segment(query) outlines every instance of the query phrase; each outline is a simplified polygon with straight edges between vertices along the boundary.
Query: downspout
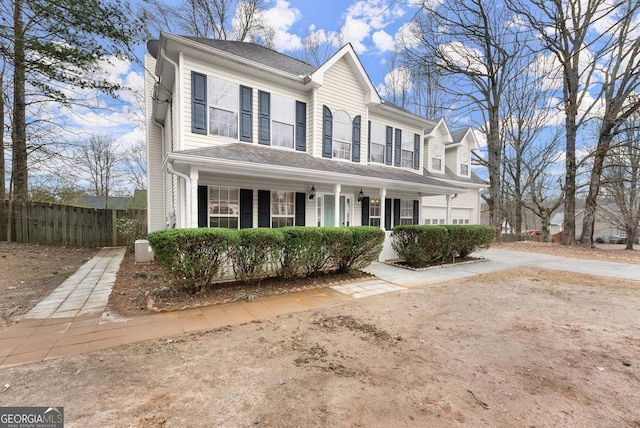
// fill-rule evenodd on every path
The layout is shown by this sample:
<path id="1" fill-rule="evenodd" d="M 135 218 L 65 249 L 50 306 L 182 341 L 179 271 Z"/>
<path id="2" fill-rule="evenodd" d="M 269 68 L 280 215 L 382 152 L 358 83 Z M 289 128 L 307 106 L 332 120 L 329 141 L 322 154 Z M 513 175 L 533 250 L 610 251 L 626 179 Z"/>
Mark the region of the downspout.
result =
<path id="1" fill-rule="evenodd" d="M 185 227 L 185 219 L 187 222 L 187 226 L 190 222 L 191 216 L 190 208 L 191 194 L 191 180 L 189 176 L 174 169 L 173 165 L 173 161 L 167 163 L 167 168 L 169 172 L 182 178 L 185 180 L 185 214 L 181 220 L 181 227 Z"/>
<path id="2" fill-rule="evenodd" d="M 174 169 L 173 162 L 167 162 L 167 168 L 169 172 L 182 178 L 185 180 L 185 196 L 186 200 L 184 206 L 184 215 L 181 219 L 181 227 L 185 227 L 185 219 L 189 225 L 191 217 L 191 180 L 189 176 Z M 183 124 L 182 123 L 180 92 L 180 86 L 178 78 L 179 76 L 179 65 L 165 54 L 164 46 L 161 50 L 161 54 L 164 59 L 174 67 L 175 83 L 176 92 L 175 97 L 178 101 L 178 129 L 182 129 Z M 180 132 L 179 137 L 178 147 L 182 149 L 182 141 L 180 141 L 181 134 Z"/>

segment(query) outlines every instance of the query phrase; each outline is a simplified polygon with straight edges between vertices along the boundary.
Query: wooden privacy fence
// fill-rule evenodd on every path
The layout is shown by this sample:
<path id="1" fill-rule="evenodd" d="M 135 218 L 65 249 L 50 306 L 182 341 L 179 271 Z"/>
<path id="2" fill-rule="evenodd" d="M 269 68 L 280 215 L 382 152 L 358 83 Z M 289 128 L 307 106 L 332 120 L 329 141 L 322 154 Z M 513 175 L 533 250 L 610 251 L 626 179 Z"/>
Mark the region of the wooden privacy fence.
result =
<path id="1" fill-rule="evenodd" d="M 115 210 L 109 209 L 96 209 L 29 201 L 20 203 L 13 202 L 11 225 L 11 241 L 16 242 L 48 244 L 71 246 L 94 247 L 127 245 L 126 237 L 118 234 L 116 225 L 118 219 L 125 217 L 135 220 L 136 226 L 136 237 L 146 236 L 146 209 Z M 8 201 L 0 201 L 0 240 L 7 241 Z"/>

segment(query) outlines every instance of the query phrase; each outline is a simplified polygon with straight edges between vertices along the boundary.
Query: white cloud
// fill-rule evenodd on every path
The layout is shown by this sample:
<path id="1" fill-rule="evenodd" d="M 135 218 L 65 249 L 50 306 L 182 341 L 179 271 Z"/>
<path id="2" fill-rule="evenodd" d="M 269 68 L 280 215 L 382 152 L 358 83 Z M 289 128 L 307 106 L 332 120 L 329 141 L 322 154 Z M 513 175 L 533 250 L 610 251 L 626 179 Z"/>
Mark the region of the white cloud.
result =
<path id="1" fill-rule="evenodd" d="M 487 71 L 484 59 L 482 54 L 479 50 L 466 46 L 459 42 L 451 42 L 438 46 L 447 61 L 460 67 L 464 67 L 469 71 L 473 71 L 486 75 Z"/>
<path id="2" fill-rule="evenodd" d="M 366 43 L 371 36 L 377 50 L 384 46 L 384 50 L 388 50 L 393 41 L 391 36 L 383 30 L 393 22 L 405 15 L 405 10 L 398 3 L 385 0 L 370 0 L 368 1 L 357 1 L 348 8 L 345 17 L 345 21 L 341 31 L 344 41 L 352 44 L 357 53 L 361 54 L 370 50 Z"/>
<path id="3" fill-rule="evenodd" d="M 395 43 L 393 37 L 387 33 L 383 30 L 379 30 L 373 34 L 372 39 L 378 51 L 382 52 L 395 50 Z"/>
<path id="4" fill-rule="evenodd" d="M 394 95 L 399 96 L 411 90 L 411 75 L 410 70 L 406 67 L 398 67 L 386 74 L 383 81 L 378 90 L 383 97 L 394 99 Z"/>
<path id="5" fill-rule="evenodd" d="M 302 17 L 299 9 L 290 6 L 289 2 L 285 0 L 277 0 L 275 6 L 263 12 L 264 21 L 275 30 L 274 43 L 275 49 L 279 51 L 289 51 L 298 49 L 303 45 L 300 36 L 290 32 L 293 25 Z"/>

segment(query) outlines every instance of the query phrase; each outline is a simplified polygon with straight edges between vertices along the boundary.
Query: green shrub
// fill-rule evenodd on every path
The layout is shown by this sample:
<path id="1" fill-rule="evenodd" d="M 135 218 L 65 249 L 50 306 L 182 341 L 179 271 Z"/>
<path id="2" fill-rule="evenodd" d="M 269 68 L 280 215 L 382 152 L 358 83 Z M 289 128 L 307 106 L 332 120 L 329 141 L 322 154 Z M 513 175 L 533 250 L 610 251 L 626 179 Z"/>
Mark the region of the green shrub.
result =
<path id="1" fill-rule="evenodd" d="M 200 229 L 176 229 L 149 233 L 148 238 L 158 262 L 170 273 L 174 286 L 182 288 L 191 293 L 202 292 L 211 282 L 217 276 L 221 275 L 221 269 L 226 261 L 229 250 L 233 248 L 237 239 L 235 231 L 223 229 L 198 228 Z"/>
<path id="2" fill-rule="evenodd" d="M 596 238 L 596 243 L 602 244 L 606 243 L 605 242 L 604 238 L 600 237 Z"/>
<path id="3" fill-rule="evenodd" d="M 272 271 L 270 265 L 278 262 L 283 247 L 284 239 L 283 233 L 277 229 L 257 228 L 259 229 L 244 229 L 237 231 L 237 238 L 231 256 L 235 275 L 237 280 L 244 281 L 258 281 L 269 276 Z"/>
<path id="4" fill-rule="evenodd" d="M 323 228 L 294 226 L 278 229 L 283 233 L 284 237 L 283 251 L 281 255 L 279 275 L 285 279 L 298 276 L 316 276 L 318 272 L 324 269 L 328 262 L 328 250 L 324 243 L 324 237 Z"/>
<path id="5" fill-rule="evenodd" d="M 338 263 L 338 270 L 344 272 L 361 269 L 367 266 L 372 262 L 377 260 L 382 250 L 385 237 L 385 232 L 380 228 L 368 226 L 357 226 L 355 227 L 350 227 L 352 237 L 350 245 L 345 251 L 341 253 L 341 257 Z"/>
<path id="6" fill-rule="evenodd" d="M 429 225 L 400 225 L 394 227 L 392 233 L 393 240 L 392 245 L 398 256 L 411 266 L 416 267 L 423 267 L 436 261 L 441 261 L 448 251 L 449 245 L 447 228 L 443 226 Z"/>
<path id="7" fill-rule="evenodd" d="M 323 241 L 328 253 L 328 268 L 332 270 L 336 269 L 342 273 L 346 272 L 346 264 L 345 260 L 349 257 L 349 252 L 351 251 L 353 239 L 351 229 L 343 227 L 324 227 L 320 229 L 323 236 Z"/>
<path id="8" fill-rule="evenodd" d="M 456 254 L 460 257 L 466 257 L 470 254 L 482 248 L 489 248 L 495 238 L 495 229 L 487 226 L 479 225 L 446 225 L 449 232 L 451 241 L 451 252 Z"/>

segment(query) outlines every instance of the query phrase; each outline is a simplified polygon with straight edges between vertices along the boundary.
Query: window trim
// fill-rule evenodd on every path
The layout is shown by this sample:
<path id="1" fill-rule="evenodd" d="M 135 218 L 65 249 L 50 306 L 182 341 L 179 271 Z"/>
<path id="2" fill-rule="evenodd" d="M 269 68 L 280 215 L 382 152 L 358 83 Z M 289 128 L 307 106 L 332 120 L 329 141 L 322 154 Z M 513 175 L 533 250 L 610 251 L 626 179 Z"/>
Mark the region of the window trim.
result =
<path id="1" fill-rule="evenodd" d="M 211 185 L 207 185 L 207 227 L 212 228 L 223 228 L 219 226 L 211 226 L 211 218 L 225 218 L 229 219 L 235 217 L 237 226 L 235 228 L 231 228 L 227 227 L 227 229 L 236 230 L 240 229 L 240 188 L 236 187 L 221 186 Z M 215 214 L 211 212 L 211 190 L 213 187 L 219 191 L 224 188 L 227 192 L 231 190 L 235 190 L 237 197 L 237 207 L 235 216 L 226 214 L 226 215 Z M 227 206 L 229 201 L 231 199 L 227 198 Z M 222 202 L 222 199 L 218 199 L 218 201 Z"/>
<path id="2" fill-rule="evenodd" d="M 382 218 L 381 213 L 382 215 L 382 205 L 381 198 L 377 197 L 376 199 L 372 197 L 369 202 L 369 226 L 381 227 Z M 373 214 L 374 206 L 374 201 L 377 201 L 377 208 L 378 214 L 376 215 Z M 377 224 L 373 224 L 372 219 L 378 219 Z"/>
<path id="3" fill-rule="evenodd" d="M 270 190 L 270 228 L 274 229 L 287 226 L 291 226 L 295 225 L 295 216 L 296 212 L 295 208 L 296 202 L 296 191 L 278 190 Z M 290 203 L 292 207 L 292 213 L 287 215 L 275 214 L 274 216 L 273 209 L 274 199 L 274 195 L 280 192 L 292 194 L 292 198 Z M 283 226 L 279 225 L 274 227 L 274 219 L 290 219 L 292 223 Z M 286 203 L 289 204 L 289 202 Z"/>
<path id="4" fill-rule="evenodd" d="M 400 223 L 398 224 L 405 225 L 413 225 L 413 218 L 414 210 L 413 212 L 414 205 L 413 200 L 400 199 Z M 410 213 L 407 217 L 407 210 L 408 208 Z"/>
<path id="5" fill-rule="evenodd" d="M 458 156 L 458 161 L 459 174 L 463 176 L 470 176 L 471 160 L 471 154 L 469 150 L 465 149 L 460 149 Z M 463 166 L 466 166 L 467 171 L 463 173 Z"/>
<path id="6" fill-rule="evenodd" d="M 352 119 L 346 111 L 342 110 L 338 110 L 333 114 L 332 129 L 332 158 L 335 159 L 345 161 L 352 161 L 353 145 L 353 137 L 352 132 L 353 126 Z M 337 124 L 343 125 L 347 127 L 346 137 L 351 141 L 337 138 L 338 133 L 336 127 Z M 338 144 L 344 145 L 348 145 L 348 155 L 344 157 L 337 155 L 340 153 L 337 149 Z M 343 124 L 338 119 L 343 114 L 346 120 Z"/>
<path id="7" fill-rule="evenodd" d="M 430 147 L 429 160 L 430 160 L 429 165 L 429 169 L 432 171 L 443 172 L 444 156 L 444 146 L 441 144 L 434 144 Z M 434 159 L 438 159 L 440 162 L 440 168 L 438 169 L 434 168 L 433 163 Z M 439 156 L 435 156 L 434 151 L 435 149 L 439 149 Z"/>

